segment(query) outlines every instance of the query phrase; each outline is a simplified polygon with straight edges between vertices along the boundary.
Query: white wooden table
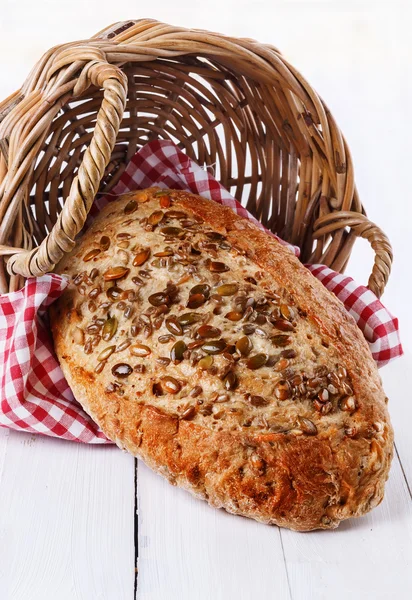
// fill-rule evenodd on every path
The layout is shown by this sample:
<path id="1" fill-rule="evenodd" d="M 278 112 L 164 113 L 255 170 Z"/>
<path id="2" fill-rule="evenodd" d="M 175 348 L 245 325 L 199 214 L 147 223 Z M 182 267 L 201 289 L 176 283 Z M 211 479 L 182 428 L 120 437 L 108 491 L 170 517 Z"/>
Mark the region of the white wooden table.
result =
<path id="1" fill-rule="evenodd" d="M 217 511 L 163 481 L 140 462 L 112 447 L 90 447 L 0 429 L 0 600 L 153 600 L 346 599 L 404 599 L 412 597 L 412 390 L 410 379 L 412 371 L 410 301 L 411 288 L 409 255 L 412 217 L 409 182 L 412 90 L 408 1 L 277 1 L 208 0 L 204 11 L 194 11 L 190 1 L 158 2 L 148 11 L 130 0 L 104 5 L 98 0 L 72 0 L 64 5 L 45 0 L 35 2 L 6 0 L 0 19 L 0 98 L 17 89 L 36 59 L 53 44 L 88 36 L 113 21 L 149 16 L 181 25 L 220 30 L 229 34 L 253 37 L 277 45 L 323 95 L 345 133 L 354 156 L 359 191 L 371 217 L 384 227 L 393 243 L 396 261 L 384 302 L 400 319 L 406 356 L 381 370 L 396 434 L 396 452 L 383 503 L 365 518 L 345 523 L 336 531 L 301 534 L 262 525 Z M 364 282 L 373 256 L 365 243 L 358 242 L 348 272 Z"/>

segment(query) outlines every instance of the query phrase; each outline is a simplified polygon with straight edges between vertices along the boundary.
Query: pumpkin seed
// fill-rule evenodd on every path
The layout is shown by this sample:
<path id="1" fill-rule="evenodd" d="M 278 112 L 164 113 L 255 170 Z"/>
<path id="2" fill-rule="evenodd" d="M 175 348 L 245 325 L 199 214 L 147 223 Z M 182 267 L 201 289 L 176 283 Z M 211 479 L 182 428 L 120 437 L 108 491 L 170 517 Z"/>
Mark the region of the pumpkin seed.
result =
<path id="1" fill-rule="evenodd" d="M 125 378 L 129 376 L 133 371 L 132 367 L 129 364 L 125 363 L 118 363 L 112 367 L 111 371 L 114 376 L 118 378 Z"/>
<path id="2" fill-rule="evenodd" d="M 205 234 L 208 239 L 215 241 L 221 241 L 225 239 L 223 235 L 217 232 L 212 231 L 210 232 L 206 232 Z"/>
<path id="3" fill-rule="evenodd" d="M 148 297 L 148 300 L 151 305 L 157 307 L 163 304 L 168 304 L 170 299 L 168 295 L 163 292 L 159 292 L 154 294 L 153 294 Z"/>
<path id="4" fill-rule="evenodd" d="M 177 219 L 179 220 L 184 219 L 188 216 L 187 215 L 185 212 L 177 210 L 171 210 L 166 213 L 166 217 L 169 219 Z"/>
<path id="5" fill-rule="evenodd" d="M 94 258 L 99 254 L 101 253 L 101 249 L 97 248 L 94 248 L 89 251 L 84 255 L 83 260 L 84 262 L 88 262 Z"/>
<path id="6" fill-rule="evenodd" d="M 202 347 L 203 351 L 208 354 L 213 355 L 219 354 L 223 352 L 228 344 L 225 341 L 220 339 L 220 340 L 205 342 Z"/>
<path id="7" fill-rule="evenodd" d="M 163 194 L 159 196 L 159 201 L 161 208 L 166 208 L 170 207 L 171 203 L 171 201 L 170 197 L 164 194 Z"/>
<path id="8" fill-rule="evenodd" d="M 248 336 L 243 336 L 236 342 L 235 346 L 237 351 L 243 356 L 248 356 L 252 348 L 252 343 Z"/>
<path id="9" fill-rule="evenodd" d="M 200 321 L 203 317 L 203 315 L 198 314 L 191 312 L 181 314 L 178 318 L 179 323 L 184 327 L 195 323 Z"/>
<path id="10" fill-rule="evenodd" d="M 196 332 L 196 336 L 203 339 L 219 337 L 221 335 L 221 331 L 219 328 L 207 325 L 202 325 Z"/>
<path id="11" fill-rule="evenodd" d="M 150 225 L 154 225 L 154 226 L 158 224 L 163 220 L 164 216 L 164 215 L 163 211 L 159 210 L 157 210 L 152 213 L 148 218 L 148 222 Z"/>
<path id="12" fill-rule="evenodd" d="M 286 380 L 280 380 L 280 381 L 276 383 L 274 390 L 275 396 L 280 400 L 286 400 L 291 397 L 291 388 L 289 382 Z"/>
<path id="13" fill-rule="evenodd" d="M 118 326 L 117 320 L 115 317 L 111 317 L 104 322 L 102 333 L 102 338 L 104 341 L 108 341 L 113 338 L 117 330 L 117 324 Z"/>
<path id="14" fill-rule="evenodd" d="M 129 347 L 129 352 L 134 356 L 141 357 L 145 357 L 151 354 L 151 350 L 148 346 L 138 343 L 134 344 Z"/>
<path id="15" fill-rule="evenodd" d="M 249 369 L 255 370 L 260 368 L 264 366 L 265 365 L 268 358 L 267 354 L 262 353 L 258 353 L 247 360 L 246 365 Z"/>
<path id="16" fill-rule="evenodd" d="M 133 266 L 137 267 L 142 265 L 147 261 L 150 256 L 151 250 L 150 252 L 150 248 L 146 248 L 139 251 L 135 256 L 133 260 Z"/>
<path id="17" fill-rule="evenodd" d="M 203 295 L 206 299 L 209 298 L 210 292 L 210 286 L 207 284 L 198 284 L 191 289 L 189 293 L 190 295 L 194 295 L 199 294 Z"/>
<path id="18" fill-rule="evenodd" d="M 209 355 L 202 357 L 197 364 L 201 369 L 206 370 L 212 367 L 212 366 L 214 362 L 213 356 Z"/>
<path id="19" fill-rule="evenodd" d="M 103 361 L 109 358 L 112 353 L 114 352 L 116 347 L 113 345 L 106 348 L 98 355 L 97 360 L 99 361 Z"/>
<path id="20" fill-rule="evenodd" d="M 222 296 L 231 296 L 237 293 L 238 289 L 238 284 L 234 283 L 230 284 L 225 284 L 221 285 L 216 288 L 216 293 Z"/>
<path id="21" fill-rule="evenodd" d="M 179 339 L 172 347 L 170 352 L 170 356 L 171 360 L 175 363 L 182 361 L 184 357 L 184 353 L 187 349 L 187 346 L 184 341 L 180 340 Z"/>
<path id="22" fill-rule="evenodd" d="M 171 237 L 177 237 L 181 236 L 184 232 L 181 228 L 171 226 L 167 226 L 160 229 L 160 234 L 164 236 Z"/>
<path id="23" fill-rule="evenodd" d="M 110 247 L 111 242 L 109 237 L 107 236 L 102 236 L 99 243 L 102 250 L 105 251 Z"/>
<path id="24" fill-rule="evenodd" d="M 296 351 L 292 349 L 289 349 L 281 351 L 280 355 L 284 358 L 288 359 L 292 359 L 296 357 L 297 355 Z"/>
<path id="25" fill-rule="evenodd" d="M 294 326 L 287 320 L 283 319 L 278 319 L 274 321 L 273 325 L 278 329 L 285 332 L 290 332 L 295 330 Z"/>
<path id="26" fill-rule="evenodd" d="M 149 196 L 147 192 L 145 191 L 138 191 L 133 194 L 134 199 L 139 203 L 144 203 L 148 201 L 149 200 Z"/>
<path id="27" fill-rule="evenodd" d="M 110 268 L 104 273 L 103 277 L 107 281 L 117 280 L 126 276 L 127 276 L 130 271 L 130 269 L 122 266 L 118 266 Z"/>
<path id="28" fill-rule="evenodd" d="M 233 322 L 236 322 L 242 319 L 243 315 L 241 312 L 237 311 L 229 311 L 224 317 Z"/>
<path id="29" fill-rule="evenodd" d="M 161 379 L 161 385 L 162 389 L 169 393 L 174 394 L 178 393 L 181 389 L 181 385 L 178 380 L 170 376 L 166 376 Z"/>
<path id="30" fill-rule="evenodd" d="M 280 304 L 280 312 L 284 319 L 291 321 L 294 317 L 294 314 L 292 309 L 286 304 Z"/>
<path id="31" fill-rule="evenodd" d="M 168 317 L 167 317 L 165 321 L 166 328 L 167 328 L 169 332 L 173 334 L 178 336 L 183 335 L 183 330 L 182 326 L 178 320 L 176 316 L 172 315 Z"/>
<path id="32" fill-rule="evenodd" d="M 219 273 L 225 272 L 230 270 L 228 266 L 225 263 L 217 261 L 211 261 L 208 265 L 208 267 L 209 271 Z"/>
<path id="33" fill-rule="evenodd" d="M 197 293 L 199 294 L 194 294 L 190 296 L 189 297 L 187 305 L 187 308 L 195 309 L 198 308 L 204 304 L 206 300 L 205 296 L 203 294 Z"/>
<path id="34" fill-rule="evenodd" d="M 130 200 L 125 206 L 124 209 L 124 213 L 127 215 L 131 214 L 136 211 L 138 207 L 138 203 L 134 200 Z"/>

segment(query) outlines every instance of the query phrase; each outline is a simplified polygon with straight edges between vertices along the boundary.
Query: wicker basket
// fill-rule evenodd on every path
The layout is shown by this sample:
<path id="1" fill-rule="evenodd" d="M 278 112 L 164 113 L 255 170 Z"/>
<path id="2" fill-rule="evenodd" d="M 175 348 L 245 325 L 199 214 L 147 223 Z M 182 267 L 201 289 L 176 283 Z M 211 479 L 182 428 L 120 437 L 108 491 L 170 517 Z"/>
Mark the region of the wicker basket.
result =
<path id="1" fill-rule="evenodd" d="M 356 191 L 351 156 L 345 141 L 325 103 L 276 48 L 247 39 L 236 39 L 209 32 L 172 27 L 149 19 L 115 24 L 87 40 L 52 48 L 36 65 L 22 88 L 0 104 L 0 292 L 17 290 L 27 276 L 38 276 L 51 270 L 64 254 L 72 249 L 76 235 L 81 230 L 96 193 L 109 191 L 117 182 L 130 158 L 143 145 L 154 138 L 170 138 L 195 161 L 209 170 L 268 228 L 300 247 L 303 262 L 322 262 L 341 272 L 345 268 L 356 236 L 367 238 L 376 253 L 369 288 L 381 296 L 390 272 L 392 256 L 390 243 L 383 232 L 368 220 Z"/>

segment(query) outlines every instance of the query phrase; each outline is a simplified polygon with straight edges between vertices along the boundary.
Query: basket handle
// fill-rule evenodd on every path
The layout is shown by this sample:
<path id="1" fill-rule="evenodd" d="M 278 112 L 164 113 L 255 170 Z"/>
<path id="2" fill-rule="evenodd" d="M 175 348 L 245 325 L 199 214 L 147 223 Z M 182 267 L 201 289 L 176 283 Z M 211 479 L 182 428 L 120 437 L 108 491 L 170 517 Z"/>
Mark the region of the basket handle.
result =
<path id="1" fill-rule="evenodd" d="M 51 231 L 37 248 L 12 255 L 7 262 L 7 270 L 11 275 L 19 274 L 25 277 L 40 276 L 53 269 L 63 256 L 74 248 L 76 235 L 81 231 L 98 189 L 106 167 L 109 162 L 123 115 L 127 96 L 127 78 L 119 68 L 101 60 L 92 60 L 85 65 L 73 90 L 74 97 L 79 97 L 90 85 L 103 88 L 103 100 L 97 116 L 95 128 L 89 145 L 85 152 L 77 174 L 72 182 L 69 195 L 57 220 Z"/>
<path id="2" fill-rule="evenodd" d="M 388 239 L 384 232 L 375 224 L 369 220 L 366 216 L 356 212 L 348 211 L 340 211 L 320 217 L 316 222 L 314 237 L 318 238 L 344 228 L 349 227 L 358 236 L 367 239 L 375 253 L 374 263 L 371 274 L 368 281 L 368 288 L 380 299 L 390 274 L 393 257 L 392 248 Z"/>

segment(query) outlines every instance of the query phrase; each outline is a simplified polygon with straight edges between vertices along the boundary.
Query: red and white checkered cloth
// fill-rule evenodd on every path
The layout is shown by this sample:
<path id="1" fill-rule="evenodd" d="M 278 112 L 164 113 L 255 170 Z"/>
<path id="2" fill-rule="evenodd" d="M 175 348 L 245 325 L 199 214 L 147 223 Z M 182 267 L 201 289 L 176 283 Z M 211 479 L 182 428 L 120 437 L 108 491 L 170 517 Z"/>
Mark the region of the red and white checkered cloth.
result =
<path id="1" fill-rule="evenodd" d="M 56 359 L 47 324 L 47 308 L 63 291 L 67 285 L 67 279 L 55 274 L 48 274 L 41 277 L 28 279 L 22 290 L 0 296 L 0 425 L 8 428 L 58 437 L 69 440 L 97 444 L 110 442 L 75 400 Z M 185 189 L 231 207 L 236 213 L 257 223 L 261 229 L 266 229 L 251 215 L 207 172 L 194 163 L 170 141 L 155 141 L 146 145 L 133 157 L 111 195 L 97 198 L 88 217 L 88 223 L 98 214 L 100 209 L 116 195 L 155 185 L 166 188 Z M 322 265 L 307 265 L 312 273 L 342 301 L 361 329 L 370 346 L 374 359 L 380 367 L 402 354 L 398 330 L 398 321 L 387 310 L 370 290 L 355 283 L 350 277 L 339 274 Z M 300 250 L 279 239 L 282 244 L 286 244 L 297 256 Z"/>

